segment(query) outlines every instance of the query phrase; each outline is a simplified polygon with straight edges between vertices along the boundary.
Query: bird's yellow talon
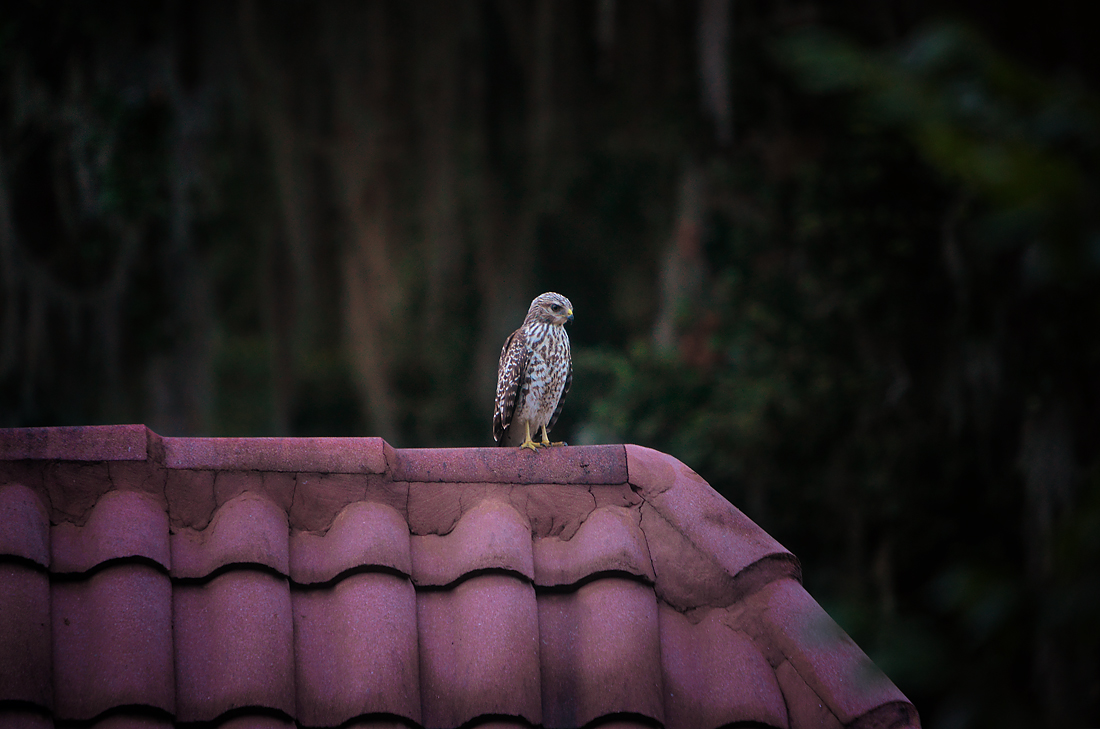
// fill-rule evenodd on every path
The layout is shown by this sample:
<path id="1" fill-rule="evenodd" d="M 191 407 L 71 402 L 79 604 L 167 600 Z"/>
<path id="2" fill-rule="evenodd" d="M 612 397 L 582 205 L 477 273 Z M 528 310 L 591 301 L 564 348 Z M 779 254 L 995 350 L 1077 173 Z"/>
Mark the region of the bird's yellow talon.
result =
<path id="1" fill-rule="evenodd" d="M 525 439 L 519 447 L 522 449 L 529 449 L 536 453 L 541 446 L 542 448 L 542 444 L 537 443 L 531 439 L 529 423 L 525 423 Z"/>

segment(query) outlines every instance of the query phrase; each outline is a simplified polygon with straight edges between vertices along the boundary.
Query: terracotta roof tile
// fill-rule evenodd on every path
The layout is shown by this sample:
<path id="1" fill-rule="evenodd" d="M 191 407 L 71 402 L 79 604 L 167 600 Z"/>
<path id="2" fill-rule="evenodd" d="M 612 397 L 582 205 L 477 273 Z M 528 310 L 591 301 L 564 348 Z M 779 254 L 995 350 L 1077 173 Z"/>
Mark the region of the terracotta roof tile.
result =
<path id="1" fill-rule="evenodd" d="M 650 449 L 632 445 L 626 447 L 631 483 L 646 499 L 640 508 L 642 527 L 649 538 L 659 597 L 675 607 L 685 610 L 732 604 L 757 588 L 762 583 L 752 567 L 765 568 L 764 583 L 785 576 L 799 577 L 799 567 L 795 557 L 706 484 L 704 480 L 682 463 Z"/>
<path id="2" fill-rule="evenodd" d="M 168 516 L 163 504 L 146 494 L 132 491 L 112 491 L 103 495 L 90 511 L 87 521 L 81 526 L 68 522 L 63 522 L 53 527 L 50 534 L 52 561 L 52 571 L 56 573 L 76 573 L 85 572 L 108 560 L 130 557 L 141 557 L 157 563 L 167 571 L 171 565 Z"/>
<path id="3" fill-rule="evenodd" d="M 393 480 L 414 482 L 535 484 L 542 483 L 573 484 L 618 484 L 627 482 L 627 463 L 623 446 L 581 446 L 548 450 L 537 453 L 526 451 L 518 453 L 498 448 L 405 449 L 397 450 L 393 471 Z"/>
<path id="4" fill-rule="evenodd" d="M 96 721 L 91 725 L 96 729 L 163 729 L 174 726 L 169 717 L 150 716 L 134 712 L 124 712 L 106 716 Z"/>
<path id="5" fill-rule="evenodd" d="M 878 706 L 896 701 L 906 701 L 904 696 L 796 581 L 784 578 L 767 585 L 751 598 L 751 604 L 760 609 L 755 618 L 761 622 L 767 639 L 780 650 L 796 672 L 842 723 L 847 725 Z"/>
<path id="6" fill-rule="evenodd" d="M 409 580 L 389 573 L 368 572 L 349 576 L 329 588 L 297 590 L 293 593 L 298 719 L 303 725 L 334 727 L 356 717 L 371 714 L 396 715 L 418 723 L 421 719 L 416 594 Z"/>
<path id="7" fill-rule="evenodd" d="M 789 662 L 785 660 L 776 669 L 776 676 L 784 694 L 787 698 L 791 729 L 842 729 L 843 725 L 825 704 L 824 700 L 807 684 Z"/>
<path id="8" fill-rule="evenodd" d="M 651 587 L 634 580 L 610 577 L 590 582 L 571 592 L 545 594 L 540 597 L 538 617 L 541 630 L 542 695 L 545 726 L 549 729 L 584 726 L 603 716 L 622 713 L 639 715 L 658 722 L 664 722 L 663 693 L 660 661 L 661 641 L 657 602 Z"/>
<path id="9" fill-rule="evenodd" d="M 281 472 L 243 471 L 216 471 L 213 487 L 215 503 L 220 506 L 245 492 L 262 494 L 285 512 L 290 512 L 297 483 L 297 474 Z"/>
<path id="10" fill-rule="evenodd" d="M 645 537 L 640 528 L 636 511 L 623 507 L 609 506 L 593 510 L 570 538 L 546 537 L 534 540 L 535 581 L 537 585 L 550 587 L 573 585 L 594 574 L 606 572 L 622 572 L 640 577 L 652 584 L 655 578 Z"/>
<path id="11" fill-rule="evenodd" d="M 0 662 L 0 706 L 5 702 L 25 702 L 47 709 L 53 707 L 50 607 L 50 585 L 47 573 L 26 565 L 14 563 L 0 563 L 0 656 L 8 657 Z"/>
<path id="12" fill-rule="evenodd" d="M 787 705 L 773 669 L 752 639 L 745 633 L 730 626 L 725 619 L 725 611 L 720 609 L 708 611 L 703 619 L 696 623 L 664 603 L 661 607 L 662 663 L 670 729 L 706 726 L 712 727 L 751 722 L 784 729 L 788 726 Z"/>
<path id="13" fill-rule="evenodd" d="M 513 490 L 509 485 L 469 483 L 459 488 L 452 484 L 412 482 L 409 486 L 408 497 L 408 523 L 412 533 L 421 535 L 430 534 L 444 535 L 451 532 L 465 511 L 487 498 L 508 502 Z"/>
<path id="14" fill-rule="evenodd" d="M 412 537 L 413 580 L 419 586 L 442 586 L 455 582 L 468 573 L 486 570 L 502 570 L 518 573 L 529 581 L 534 577 L 531 531 L 527 522 L 510 504 L 493 499 L 485 499 L 462 515 L 450 532 L 443 535 L 429 534 Z"/>
<path id="15" fill-rule="evenodd" d="M 166 573 L 144 564 L 119 564 L 104 568 L 84 580 L 63 580 L 52 585 L 53 678 L 56 693 L 54 711 L 59 719 L 87 720 L 118 706 L 146 706 L 174 713 L 175 698 L 172 635 L 172 585 Z"/>
<path id="16" fill-rule="evenodd" d="M 342 510 L 325 533 L 298 531 L 292 532 L 290 547 L 290 576 L 297 583 L 304 585 L 328 582 L 344 572 L 358 568 L 386 568 L 408 575 L 412 575 L 412 563 L 408 524 L 402 515 L 389 506 L 375 502 L 363 501 L 350 504 Z"/>
<path id="17" fill-rule="evenodd" d="M 148 494 L 163 503 L 165 499 L 165 488 L 167 473 L 166 469 L 160 468 L 150 468 L 151 463 L 159 463 L 159 461 L 128 461 L 107 461 L 108 477 L 111 489 L 136 491 Z"/>
<path id="18" fill-rule="evenodd" d="M 526 515 L 531 523 L 532 534 L 537 537 L 555 536 L 564 539 L 571 539 L 585 519 L 586 520 L 597 505 L 594 492 L 606 489 L 604 486 L 590 485 L 585 488 L 579 488 L 574 485 L 546 484 L 530 484 L 526 488 L 511 491 L 511 498 Z"/>
<path id="19" fill-rule="evenodd" d="M 241 716 L 230 719 L 218 725 L 218 729 L 293 729 L 295 725 L 293 721 L 255 713 L 249 714 L 247 713 Z"/>
<path id="20" fill-rule="evenodd" d="M 217 509 L 208 527 L 202 530 L 183 528 L 172 535 L 172 576 L 178 578 L 203 578 L 228 565 L 243 564 L 268 567 L 284 575 L 289 575 L 289 533 L 286 513 L 271 501 L 255 494 L 244 493 Z"/>
<path id="21" fill-rule="evenodd" d="M 165 494 L 172 528 L 187 527 L 203 530 L 208 524 L 216 506 L 214 491 L 216 472 L 210 471 L 168 470 L 166 474 Z"/>
<path id="22" fill-rule="evenodd" d="M 534 454 L 507 449 L 394 450 L 379 439 L 163 439 L 139 425 L 87 429 L 22 429 L 0 433 L 0 726 L 52 726 L 54 719 L 101 727 L 148 727 L 207 721 L 222 727 L 513 726 L 775 727 L 920 727 L 915 709 L 801 588 L 798 561 L 676 459 L 638 446 L 558 448 Z"/>
<path id="23" fill-rule="evenodd" d="M 382 474 L 386 469 L 382 438 L 164 438 L 164 462 L 169 469 L 246 470 L 277 472 L 292 472 L 315 471 L 330 473 L 365 473 Z"/>
<path id="24" fill-rule="evenodd" d="M 0 460 L 107 461 L 138 460 L 143 461 L 147 459 L 148 440 L 150 432 L 144 425 L 109 425 L 105 426 L 81 426 L 7 429 L 8 436 L 0 441 Z"/>
<path id="25" fill-rule="evenodd" d="M 49 567 L 49 515 L 41 500 L 33 490 L 18 482 L 12 482 L 0 487 L 0 524 L 5 525 L 0 531 L 0 554 L 20 557 L 45 567 Z"/>
<path id="26" fill-rule="evenodd" d="M 482 715 L 506 715 L 521 718 L 537 726 L 542 720 L 540 668 L 539 663 L 539 614 L 534 590 L 530 583 L 510 575 L 484 574 L 471 577 L 450 589 L 425 591 L 417 595 L 421 689 L 424 726 L 430 729 L 460 726 Z"/>
<path id="27" fill-rule="evenodd" d="M 52 729 L 54 725 L 53 721 L 46 715 L 37 711 L 16 706 L 0 706 L 0 727 L 7 729 Z"/>
<path id="28" fill-rule="evenodd" d="M 293 627 L 290 591 L 286 580 L 258 570 L 234 570 L 219 575 L 202 584 L 177 584 L 174 590 L 174 627 L 177 692 L 177 718 L 183 722 L 212 721 L 228 711 L 245 707 L 258 707 L 277 710 L 293 717 L 295 710 Z"/>
<path id="29" fill-rule="evenodd" d="M 82 524 L 88 513 L 101 496 L 113 488 L 107 463 L 103 462 L 90 463 L 84 462 L 47 461 L 43 473 L 43 479 L 46 489 L 46 495 L 57 521 L 70 521 Z"/>
<path id="30" fill-rule="evenodd" d="M 327 530 L 339 512 L 349 504 L 365 500 L 387 504 L 404 514 L 408 507 L 407 486 L 381 477 L 364 474 L 332 474 L 306 472 L 297 474 L 290 513 L 290 521 L 295 528 L 313 531 Z"/>

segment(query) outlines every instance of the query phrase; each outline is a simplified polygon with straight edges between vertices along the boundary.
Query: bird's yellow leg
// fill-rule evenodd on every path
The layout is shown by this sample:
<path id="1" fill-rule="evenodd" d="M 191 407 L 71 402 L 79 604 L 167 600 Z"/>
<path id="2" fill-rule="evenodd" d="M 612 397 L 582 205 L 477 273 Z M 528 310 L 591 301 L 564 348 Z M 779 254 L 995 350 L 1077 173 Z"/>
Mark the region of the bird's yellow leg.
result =
<path id="1" fill-rule="evenodd" d="M 531 439 L 530 428 L 529 422 L 525 421 L 525 439 L 519 447 L 522 449 L 526 448 L 532 450 L 533 452 L 537 452 L 540 445 Z"/>
<path id="2" fill-rule="evenodd" d="M 555 442 L 551 442 L 548 437 L 545 423 L 541 428 L 541 443 L 543 447 L 554 446 L 561 446 L 568 445 L 563 441 Z"/>

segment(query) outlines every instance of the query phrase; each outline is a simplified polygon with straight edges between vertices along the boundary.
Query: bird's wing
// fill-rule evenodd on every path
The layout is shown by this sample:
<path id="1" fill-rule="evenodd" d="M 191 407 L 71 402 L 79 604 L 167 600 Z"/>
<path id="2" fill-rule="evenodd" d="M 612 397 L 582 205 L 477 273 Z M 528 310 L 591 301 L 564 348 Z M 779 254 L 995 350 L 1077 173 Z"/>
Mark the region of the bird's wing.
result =
<path id="1" fill-rule="evenodd" d="M 525 334 L 522 328 L 512 333 L 506 341 L 502 349 L 498 365 L 498 376 L 493 425 L 494 440 L 500 442 L 506 428 L 510 425 L 525 375 L 528 359 Z"/>
<path id="2" fill-rule="evenodd" d="M 573 370 L 570 358 L 568 374 L 566 378 L 562 392 L 559 398 L 554 411 L 546 427 L 547 433 L 553 428 L 562 410 L 564 401 L 570 389 L 573 376 Z"/>

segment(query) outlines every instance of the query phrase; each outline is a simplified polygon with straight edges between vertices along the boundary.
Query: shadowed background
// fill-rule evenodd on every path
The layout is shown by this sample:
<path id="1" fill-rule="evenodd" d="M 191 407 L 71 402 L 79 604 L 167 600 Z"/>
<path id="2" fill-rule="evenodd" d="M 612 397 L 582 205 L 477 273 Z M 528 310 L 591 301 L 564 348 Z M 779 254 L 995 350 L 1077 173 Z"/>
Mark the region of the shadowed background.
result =
<path id="1" fill-rule="evenodd" d="M 143 422 L 162 435 L 383 435 L 394 447 L 488 445 L 498 350 L 537 293 L 554 289 L 574 301 L 574 385 L 554 435 L 574 443 L 635 442 L 680 457 L 802 559 L 808 588 L 919 707 L 926 727 L 1082 726 L 1100 724 L 1100 422 L 1099 52 L 1077 2 L 1062 0 L 1016 11 L 997 3 L 848 0 L 841 2 L 468 0 L 432 3 L 3 3 L 0 17 L 0 426 Z"/>

